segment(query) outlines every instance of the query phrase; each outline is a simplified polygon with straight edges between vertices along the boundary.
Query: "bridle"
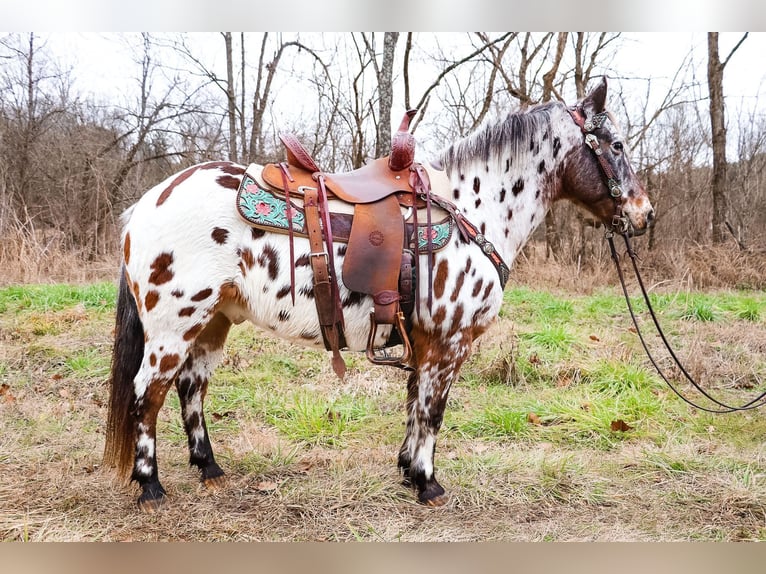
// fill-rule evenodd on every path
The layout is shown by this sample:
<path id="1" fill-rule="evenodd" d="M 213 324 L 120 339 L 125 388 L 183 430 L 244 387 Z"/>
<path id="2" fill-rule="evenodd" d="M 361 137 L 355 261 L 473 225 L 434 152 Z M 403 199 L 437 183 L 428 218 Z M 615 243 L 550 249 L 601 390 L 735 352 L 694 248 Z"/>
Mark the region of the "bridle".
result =
<path id="1" fill-rule="evenodd" d="M 593 153 L 598 163 L 610 195 L 614 199 L 615 209 L 611 224 L 612 231 L 621 234 L 629 234 L 632 228 L 629 218 L 622 212 L 622 203 L 623 191 L 621 183 L 604 154 L 601 145 L 601 141 L 595 133 L 604 123 L 609 116 L 609 112 L 605 111 L 587 117 L 581 105 L 567 109 L 574 122 L 580 129 L 584 136 L 584 143 Z"/>
<path id="2" fill-rule="evenodd" d="M 741 406 L 731 406 L 715 398 L 706 391 L 695 381 L 684 367 L 671 347 L 660 325 L 651 303 L 637 264 L 637 256 L 630 242 L 632 227 L 627 216 L 623 214 L 621 201 L 623 194 L 621 183 L 603 153 L 601 142 L 595 133 L 610 115 L 605 111 L 595 114 L 589 118 L 585 116 L 584 110 L 580 106 L 568 109 L 569 113 L 584 135 L 585 144 L 595 155 L 611 197 L 615 200 L 615 210 L 610 227 L 606 231 L 606 237 L 631 318 L 642 346 L 652 364 L 668 387 L 680 398 L 691 406 L 704 411 L 718 414 L 755 409 L 766 404 L 766 391 Z M 652 321 L 666 349 L 684 377 L 699 392 L 716 406 L 712 407 L 703 406 L 685 397 L 674 385 L 664 373 L 651 353 L 642 333 L 629 296 L 618 254 L 614 244 L 614 234 L 620 234 L 625 241 L 626 251 L 631 260 L 633 270 Z"/>

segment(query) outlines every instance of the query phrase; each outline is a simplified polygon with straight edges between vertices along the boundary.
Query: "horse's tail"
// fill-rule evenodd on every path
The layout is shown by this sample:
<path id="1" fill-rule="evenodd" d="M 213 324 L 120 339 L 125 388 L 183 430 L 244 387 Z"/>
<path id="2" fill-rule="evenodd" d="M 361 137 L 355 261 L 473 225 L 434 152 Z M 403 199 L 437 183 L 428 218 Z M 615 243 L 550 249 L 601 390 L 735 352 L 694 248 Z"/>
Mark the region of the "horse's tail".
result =
<path id="1" fill-rule="evenodd" d="M 116 311 L 116 320 L 110 380 L 110 393 L 106 431 L 106 440 L 103 461 L 105 466 L 116 467 L 119 476 L 126 480 L 132 467 L 135 452 L 136 428 L 133 416 L 134 400 L 134 378 L 139 370 L 144 355 L 144 330 L 138 314 L 136 303 L 129 286 L 124 268 L 121 276 Z"/>

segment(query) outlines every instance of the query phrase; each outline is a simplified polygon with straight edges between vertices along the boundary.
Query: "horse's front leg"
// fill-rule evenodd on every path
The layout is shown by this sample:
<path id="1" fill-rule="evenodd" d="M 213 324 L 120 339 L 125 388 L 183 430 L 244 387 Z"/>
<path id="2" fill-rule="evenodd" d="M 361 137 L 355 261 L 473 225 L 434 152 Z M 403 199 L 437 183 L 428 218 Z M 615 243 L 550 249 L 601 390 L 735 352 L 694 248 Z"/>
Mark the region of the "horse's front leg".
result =
<path id="1" fill-rule="evenodd" d="M 434 333 L 427 333 L 414 328 L 413 335 L 416 369 L 409 377 L 408 383 L 406 435 L 399 454 L 398 465 L 404 473 L 405 483 L 417 489 L 419 502 L 432 506 L 443 506 L 448 499 L 444 489 L 435 479 L 434 458 L 436 437 L 442 422 L 449 391 L 453 382 L 457 379 L 460 367 L 470 353 L 471 335 L 467 332 L 459 331 L 445 337 Z"/>

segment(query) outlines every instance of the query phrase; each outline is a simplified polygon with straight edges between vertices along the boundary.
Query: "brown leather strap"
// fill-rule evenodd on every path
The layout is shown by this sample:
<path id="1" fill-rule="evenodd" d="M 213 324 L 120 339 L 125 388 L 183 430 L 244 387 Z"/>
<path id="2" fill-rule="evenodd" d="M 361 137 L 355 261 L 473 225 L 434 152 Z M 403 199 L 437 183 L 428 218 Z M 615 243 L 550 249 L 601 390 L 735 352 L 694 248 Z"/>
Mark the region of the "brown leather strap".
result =
<path id="1" fill-rule="evenodd" d="M 295 304 L 295 266 L 294 245 L 293 222 L 292 211 L 293 209 L 290 200 L 290 195 L 289 182 L 294 180 L 290 173 L 288 164 L 281 162 L 279 166 L 281 172 L 283 184 L 283 189 L 285 194 L 286 208 L 285 207 L 288 229 L 290 265 L 291 291 L 290 290 L 293 307 Z"/>
<path id="2" fill-rule="evenodd" d="M 428 282 L 428 292 L 427 305 L 430 312 L 432 308 L 433 292 L 433 245 L 431 237 L 432 228 L 431 207 L 431 190 L 430 181 L 428 176 L 422 165 L 418 163 L 411 167 L 410 184 L 415 195 L 425 199 L 426 205 L 426 217 L 427 221 L 426 226 Z M 416 239 L 416 245 L 420 242 Z M 418 315 L 419 313 L 419 301 L 418 303 Z"/>
<path id="3" fill-rule="evenodd" d="M 346 370 L 346 366 L 339 352 L 342 327 L 342 311 L 336 302 L 337 282 L 333 290 L 334 276 L 330 270 L 330 257 L 325 248 L 320 218 L 319 192 L 316 188 L 305 189 L 304 206 L 307 232 L 311 249 L 310 258 L 313 274 L 314 295 L 320 326 L 327 349 L 333 352 L 332 366 L 337 376 L 343 380 Z"/>

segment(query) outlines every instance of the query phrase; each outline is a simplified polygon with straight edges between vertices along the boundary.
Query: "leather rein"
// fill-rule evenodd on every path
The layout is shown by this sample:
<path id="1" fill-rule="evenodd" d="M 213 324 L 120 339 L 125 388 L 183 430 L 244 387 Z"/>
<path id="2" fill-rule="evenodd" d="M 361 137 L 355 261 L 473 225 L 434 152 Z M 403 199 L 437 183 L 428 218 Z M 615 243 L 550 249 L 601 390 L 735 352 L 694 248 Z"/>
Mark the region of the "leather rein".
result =
<path id="1" fill-rule="evenodd" d="M 699 385 L 684 367 L 670 345 L 660 325 L 636 263 L 638 258 L 630 242 L 631 226 L 629 219 L 622 213 L 621 200 L 623 192 L 620 182 L 603 154 L 600 141 L 594 132 L 600 127 L 608 116 L 606 111 L 587 119 L 582 108 L 569 108 L 569 112 L 575 122 L 580 128 L 585 138 L 585 145 L 595 154 L 611 196 L 615 201 L 615 211 L 611 225 L 607 228 L 606 237 L 631 318 L 642 346 L 652 364 L 662 379 L 675 394 L 690 406 L 706 412 L 720 414 L 754 409 L 766 405 L 766 391 L 741 406 L 732 406 L 714 397 Z M 633 270 L 649 313 L 657 332 L 670 356 L 685 378 L 695 389 L 716 406 L 712 407 L 701 405 L 684 396 L 665 374 L 651 353 L 639 326 L 638 320 L 631 303 L 618 253 L 614 244 L 614 234 L 620 234 L 625 241 L 626 252 L 630 258 Z"/>

